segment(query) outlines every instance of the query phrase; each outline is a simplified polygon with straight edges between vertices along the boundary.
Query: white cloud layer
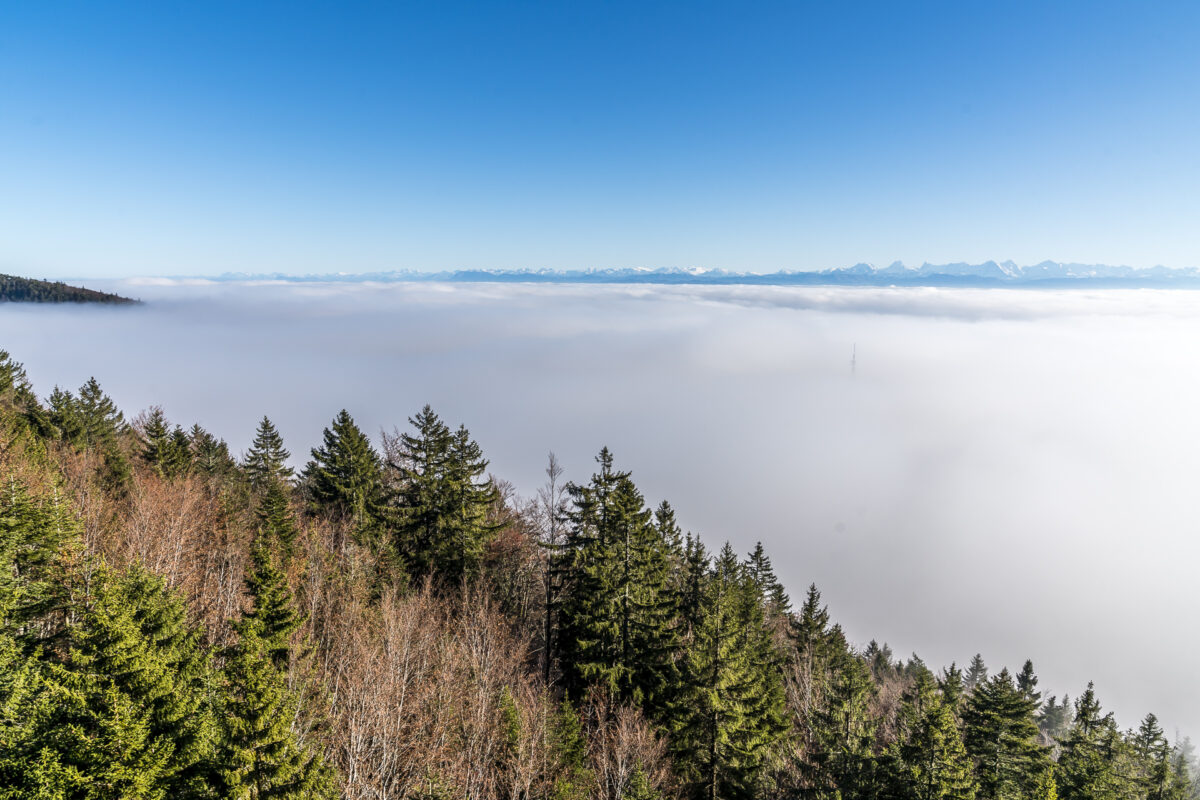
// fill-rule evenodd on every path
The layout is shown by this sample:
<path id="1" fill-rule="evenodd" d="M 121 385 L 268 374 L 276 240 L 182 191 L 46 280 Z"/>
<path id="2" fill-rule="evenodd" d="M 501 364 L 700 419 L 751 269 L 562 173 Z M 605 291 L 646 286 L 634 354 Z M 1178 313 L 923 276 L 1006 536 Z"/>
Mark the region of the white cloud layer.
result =
<path id="1" fill-rule="evenodd" d="M 369 432 L 398 425 L 428 401 L 450 423 L 465 422 L 492 460 L 492 469 L 530 494 L 540 482 L 547 450 L 554 449 L 577 481 L 588 478 L 594 453 L 607 444 L 652 502 L 671 499 L 684 523 L 716 547 L 727 537 L 744 553 L 761 538 L 795 598 L 814 580 L 855 642 L 878 638 L 939 666 L 981 652 L 994 669 L 1033 658 L 1046 692 L 1077 694 L 1089 679 L 1126 727 L 1148 710 L 1187 731 L 1200 733 L 1200 702 L 1191 691 L 1200 648 L 1189 629 L 1199 610 L 1196 489 L 1200 474 L 1200 293 L 1141 291 L 1033 291 L 847 288 L 222 283 L 158 280 L 98 285 L 152 301 L 139 308 L 0 307 L 0 345 L 24 362 L 41 395 L 95 376 L 129 414 L 157 402 L 175 422 L 200 422 L 242 449 L 263 413 L 274 418 L 298 460 L 343 405 Z"/>

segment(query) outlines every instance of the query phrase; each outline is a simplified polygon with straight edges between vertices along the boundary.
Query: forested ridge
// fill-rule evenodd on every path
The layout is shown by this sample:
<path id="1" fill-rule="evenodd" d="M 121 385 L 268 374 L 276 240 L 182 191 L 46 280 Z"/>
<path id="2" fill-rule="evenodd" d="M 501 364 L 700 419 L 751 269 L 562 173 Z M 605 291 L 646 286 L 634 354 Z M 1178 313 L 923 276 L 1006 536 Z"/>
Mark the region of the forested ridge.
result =
<path id="1" fill-rule="evenodd" d="M 428 406 L 376 443 L 342 410 L 298 473 L 280 433 L 263 417 L 249 451 L 239 458 L 203 427 L 174 425 L 158 407 L 127 418 L 95 380 L 39 398 L 20 364 L 0 350 L 0 798 L 480 798 L 547 800 L 691 798 L 1184 800 L 1198 797 L 1191 743 L 1169 741 L 1153 714 L 1124 731 L 1087 685 L 1074 699 L 1043 695 L 1032 663 L 991 671 L 980 657 L 941 669 L 896 657 L 886 645 L 852 646 L 813 586 L 795 602 L 782 587 L 762 546 L 744 555 L 681 530 L 669 503 L 650 504 L 605 448 L 589 478 L 568 482 L 552 455 L 538 497 L 523 499 L 487 472 L 488 462 L 466 428 L 449 426 Z"/>
<path id="2" fill-rule="evenodd" d="M 73 286 L 57 281 L 47 281 L 0 274 L 0 302 L 77 303 L 131 304 L 137 301 L 114 294 Z"/>

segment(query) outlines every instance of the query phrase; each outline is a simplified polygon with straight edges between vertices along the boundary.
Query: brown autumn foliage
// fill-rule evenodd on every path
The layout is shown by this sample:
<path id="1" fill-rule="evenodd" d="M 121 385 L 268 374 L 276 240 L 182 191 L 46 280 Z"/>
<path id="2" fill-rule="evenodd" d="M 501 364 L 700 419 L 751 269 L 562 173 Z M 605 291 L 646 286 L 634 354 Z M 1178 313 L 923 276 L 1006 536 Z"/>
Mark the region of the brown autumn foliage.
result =
<path id="1" fill-rule="evenodd" d="M 543 560 L 534 523 L 518 510 L 506 491 L 492 514 L 501 526 L 489 546 L 483 576 L 475 583 L 450 592 L 431 585 L 386 587 L 381 596 L 372 589 L 373 559 L 344 522 L 294 512 L 299 532 L 287 571 L 296 604 L 306 617 L 290 678 L 307 701 L 294 724 L 309 740 L 322 742 L 327 758 L 340 770 L 346 799 L 457 798 L 476 800 L 556 797 L 616 800 L 623 797 L 636 768 L 665 797 L 676 797 L 665 743 L 636 710 L 593 695 L 579 711 L 586 737 L 589 778 L 572 793 L 560 794 L 565 769 L 554 750 L 552 726 L 561 698 L 542 683 L 539 641 Z M 115 567 L 139 562 L 181 592 L 215 648 L 229 642 L 231 624 L 248 606 L 244 577 L 256 522 L 247 490 L 222 478 L 193 474 L 167 479 L 137 464 L 125 496 L 117 501 L 102 489 L 93 456 L 65 448 L 53 454 L 83 526 L 84 549 Z M 8 459 L 0 442 L 0 465 L 30 463 L 25 453 Z"/>

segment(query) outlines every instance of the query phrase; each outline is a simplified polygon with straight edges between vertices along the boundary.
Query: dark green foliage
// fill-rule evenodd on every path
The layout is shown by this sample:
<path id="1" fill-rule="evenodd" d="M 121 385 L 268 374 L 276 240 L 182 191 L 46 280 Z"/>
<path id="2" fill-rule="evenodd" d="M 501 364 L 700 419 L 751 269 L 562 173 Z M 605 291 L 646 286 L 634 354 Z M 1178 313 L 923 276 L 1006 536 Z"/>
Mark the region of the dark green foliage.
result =
<path id="1" fill-rule="evenodd" d="M 75 303 L 134 304 L 138 301 L 112 294 L 68 285 L 58 281 L 47 281 L 0 274 L 0 302 Z"/>
<path id="2" fill-rule="evenodd" d="M 291 643 L 292 635 L 303 625 L 304 617 L 296 610 L 284 573 L 280 570 L 272 553 L 269 535 L 261 530 L 251 547 L 251 564 L 246 577 L 246 587 L 253 605 L 237 626 L 253 629 L 271 663 L 280 671 L 286 671 L 290 665 L 292 649 Z"/>
<path id="3" fill-rule="evenodd" d="M 291 510 L 290 499 L 291 492 L 287 485 L 279 481 L 273 481 L 267 485 L 256 512 L 261 534 L 270 542 L 274 542 L 285 557 L 291 557 L 297 533 L 297 524 Z"/>
<path id="4" fill-rule="evenodd" d="M 927 669 L 917 673 L 912 686 L 904 695 L 899 741 L 895 751 L 897 766 L 897 784 L 893 789 L 897 797 L 915 800 L 974 800 L 975 784 L 971 762 L 961 738 L 954 704 L 946 699 Z"/>
<path id="5" fill-rule="evenodd" d="M 284 448 L 282 438 L 269 418 L 265 416 L 260 422 L 253 442 L 243 462 L 242 467 L 253 487 L 260 490 L 273 484 L 290 480 L 294 472 L 286 463 L 291 454 Z"/>
<path id="6" fill-rule="evenodd" d="M 382 480 L 381 463 L 378 455 L 363 432 L 359 429 L 347 411 L 342 409 L 323 433 L 323 446 L 312 449 L 312 459 L 306 466 L 303 476 L 310 500 L 317 510 L 338 515 L 349 520 L 360 533 L 377 522 L 382 500 Z"/>
<path id="7" fill-rule="evenodd" d="M 161 408 L 153 407 L 141 429 L 141 458 L 159 476 L 168 479 L 174 479 L 188 472 L 192 464 L 191 440 L 179 425 L 172 430 Z"/>
<path id="8" fill-rule="evenodd" d="M 704 588 L 700 618 L 685 658 L 686 695 L 673 741 L 677 766 L 698 798 L 752 798 L 762 792 L 778 744 L 786 728 L 779 671 L 771 652 L 758 587 L 727 544 L 716 560 Z"/>
<path id="9" fill-rule="evenodd" d="M 217 477 L 230 476 L 237 464 L 230 454 L 227 442 L 218 439 L 196 423 L 189 433 L 189 446 L 194 470 L 200 474 Z"/>
<path id="10" fill-rule="evenodd" d="M 976 762 L 980 798 L 1037 797 L 1041 778 L 1051 767 L 1046 750 L 1037 743 L 1038 730 L 1034 717 L 1036 706 L 1015 684 L 1007 668 L 990 679 L 976 686 L 969 699 L 963 716 L 965 741 L 968 751 Z"/>
<path id="11" fill-rule="evenodd" d="M 451 586 L 476 573 L 482 561 L 486 544 L 497 528 L 489 522 L 489 512 L 498 497 L 495 488 L 486 475 L 487 462 L 464 426 L 452 432 L 429 407 L 425 406 L 410 422 L 415 432 L 401 434 L 389 464 L 394 488 L 389 499 L 389 512 L 395 534 L 395 545 L 416 577 L 434 575 Z"/>
<path id="12" fill-rule="evenodd" d="M 238 627 L 238 641 L 228 656 L 217 718 L 221 734 L 218 771 L 222 797 L 232 800 L 255 800 L 268 797 L 295 800 L 337 797 L 335 777 L 318 753 L 313 752 L 291 731 L 297 709 L 297 699 L 288 689 L 285 675 L 274 666 L 270 645 L 258 620 L 248 619 Z"/>
<path id="13" fill-rule="evenodd" d="M 99 461 L 95 466 L 106 488 L 118 496 L 124 493 L 130 478 L 130 467 L 121 444 L 121 439 L 127 430 L 123 415 L 112 400 L 102 390 L 93 376 L 81 387 L 77 396 L 56 387 L 49 399 L 49 420 L 60 437 L 85 453 L 98 455 Z"/>
<path id="14" fill-rule="evenodd" d="M 972 692 L 986 681 L 988 676 L 988 670 L 984 661 L 981 655 L 977 653 L 972 659 L 968 666 L 964 679 L 964 686 L 967 692 Z"/>
<path id="15" fill-rule="evenodd" d="M 670 545 L 651 521 L 651 515 L 628 473 L 613 471 L 611 454 L 605 448 L 597 458 L 601 469 L 587 486 L 568 486 L 572 501 L 565 548 L 560 555 L 568 589 L 561 608 L 562 628 L 560 653 L 567 692 L 579 697 L 587 685 L 600 685 L 619 699 L 643 706 L 653 718 L 660 716 L 672 705 L 679 681 L 676 660 L 678 645 L 676 594 L 669 585 Z"/>
<path id="16" fill-rule="evenodd" d="M 555 763 L 555 773 L 552 795 L 553 800 L 581 800 L 589 796 L 595 781 L 595 777 L 589 765 L 587 742 L 579 716 L 569 701 L 565 700 L 552 712 L 549 728 L 550 739 L 549 748 Z"/>

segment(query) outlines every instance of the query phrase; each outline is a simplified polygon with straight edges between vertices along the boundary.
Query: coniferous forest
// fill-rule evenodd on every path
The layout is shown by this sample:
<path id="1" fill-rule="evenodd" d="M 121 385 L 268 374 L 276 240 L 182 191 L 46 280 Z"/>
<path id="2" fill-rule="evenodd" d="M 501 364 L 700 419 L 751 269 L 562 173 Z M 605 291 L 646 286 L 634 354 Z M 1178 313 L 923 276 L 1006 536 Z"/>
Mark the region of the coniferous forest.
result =
<path id="1" fill-rule="evenodd" d="M 130 304 L 138 302 L 118 295 L 70 285 L 57 281 L 47 281 L 0 274 L 0 302 L 75 303 Z"/>
<path id="2" fill-rule="evenodd" d="M 456 798 L 520 800 L 776 798 L 934 800 L 1181 800 L 1198 797 L 1191 744 L 1170 740 L 1151 713 L 1135 729 L 1122 729 L 1089 685 L 1070 698 L 1044 694 L 1033 664 L 986 665 L 981 657 L 943 667 L 898 657 L 885 645 L 853 646 L 813 588 L 789 598 L 761 545 L 744 554 L 681 530 L 669 503 L 650 503 L 612 452 L 600 450 L 592 476 L 567 480 L 552 455 L 538 497 L 524 500 L 488 471 L 488 460 L 469 432 L 422 408 L 394 433 L 374 442 L 344 409 L 336 414 L 307 458 L 297 458 L 266 416 L 243 457 L 197 424 L 187 428 L 155 407 L 128 417 L 93 378 L 78 389 L 36 394 L 19 362 L 0 351 L 0 798 Z"/>

